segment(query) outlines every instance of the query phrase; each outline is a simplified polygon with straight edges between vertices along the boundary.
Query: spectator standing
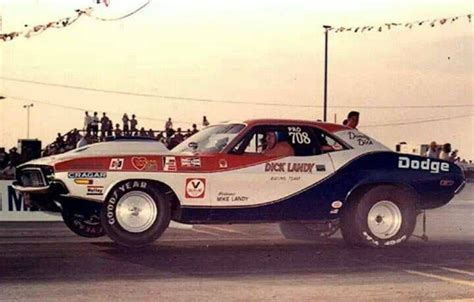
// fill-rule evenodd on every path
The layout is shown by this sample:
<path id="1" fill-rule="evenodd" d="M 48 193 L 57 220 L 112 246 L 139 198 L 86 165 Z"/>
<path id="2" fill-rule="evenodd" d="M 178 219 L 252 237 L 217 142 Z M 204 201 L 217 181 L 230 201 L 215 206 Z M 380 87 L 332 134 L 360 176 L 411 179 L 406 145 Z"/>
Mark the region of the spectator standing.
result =
<path id="1" fill-rule="evenodd" d="M 89 114 L 87 110 L 85 113 L 84 121 L 84 125 L 83 130 L 84 130 L 88 133 L 92 132 L 91 131 L 91 128 L 92 118 Z"/>
<path id="2" fill-rule="evenodd" d="M 173 124 L 171 118 L 169 117 L 167 122 L 165 124 L 165 131 L 169 131 L 168 130 L 173 128 Z"/>
<path id="3" fill-rule="evenodd" d="M 194 134 L 198 132 L 199 130 L 198 131 L 197 126 L 198 125 L 194 124 L 192 126 L 192 134 Z"/>
<path id="4" fill-rule="evenodd" d="M 440 155 L 440 150 L 438 146 L 435 141 L 432 141 L 428 150 L 425 155 L 430 158 L 438 159 Z"/>
<path id="5" fill-rule="evenodd" d="M 151 137 L 155 137 L 153 129 L 150 128 L 148 131 L 148 136 Z"/>
<path id="6" fill-rule="evenodd" d="M 120 125 L 117 123 L 115 127 L 114 133 L 115 137 L 121 137 L 122 135 L 122 130 L 120 129 Z"/>
<path id="7" fill-rule="evenodd" d="M 94 114 L 92 118 L 91 125 L 92 134 L 94 137 L 98 137 L 99 123 L 98 113 L 96 112 L 94 112 Z"/>
<path id="8" fill-rule="evenodd" d="M 187 138 L 191 136 L 192 136 L 193 133 L 192 133 L 191 129 L 188 128 L 186 133 L 185 136 Z"/>
<path id="9" fill-rule="evenodd" d="M 103 112 L 103 115 L 101 119 L 100 118 L 101 130 L 101 138 L 104 139 L 107 134 L 109 125 L 109 121 L 110 121 L 108 117 L 106 116 L 106 112 Z"/>
<path id="10" fill-rule="evenodd" d="M 59 150 L 60 149 L 64 147 L 64 139 L 62 135 L 60 134 L 62 133 L 58 133 L 55 142 Z"/>
<path id="11" fill-rule="evenodd" d="M 127 114 L 125 112 L 122 118 L 123 126 L 123 135 L 128 135 L 129 133 L 129 119 Z"/>
<path id="12" fill-rule="evenodd" d="M 14 147 L 10 149 L 9 156 L 10 163 L 11 163 L 14 168 L 20 164 L 21 164 L 21 157 L 19 153 L 18 154 L 17 149 L 18 148 Z"/>
<path id="13" fill-rule="evenodd" d="M 113 134 L 113 124 L 112 120 L 109 119 L 108 121 L 107 128 L 107 136 L 112 136 Z"/>
<path id="14" fill-rule="evenodd" d="M 210 125 L 209 121 L 208 121 L 206 116 L 203 116 L 202 125 L 204 127 L 206 127 Z"/>
<path id="15" fill-rule="evenodd" d="M 132 117 L 130 121 L 130 129 L 131 135 L 137 135 L 137 128 L 138 120 L 137 122 L 135 114 L 132 114 Z"/>
<path id="16" fill-rule="evenodd" d="M 348 115 L 346 120 L 342 123 L 345 125 L 350 128 L 358 130 L 357 129 L 357 127 L 359 123 L 359 119 L 360 113 L 356 111 L 350 111 Z"/>
<path id="17" fill-rule="evenodd" d="M 445 160 L 449 161 L 450 159 L 451 147 L 450 143 L 447 143 L 443 145 L 441 153 L 439 155 L 439 159 Z"/>

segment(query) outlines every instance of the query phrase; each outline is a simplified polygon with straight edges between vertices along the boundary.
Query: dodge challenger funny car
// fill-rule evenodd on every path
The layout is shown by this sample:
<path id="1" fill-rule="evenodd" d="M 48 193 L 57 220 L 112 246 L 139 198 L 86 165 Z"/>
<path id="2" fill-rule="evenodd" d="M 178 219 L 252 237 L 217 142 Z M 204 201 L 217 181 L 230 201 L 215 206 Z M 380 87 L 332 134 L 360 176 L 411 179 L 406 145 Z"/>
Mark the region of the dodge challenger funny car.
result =
<path id="1" fill-rule="evenodd" d="M 393 152 L 372 138 L 354 129 L 335 124 L 296 120 L 262 119 L 217 124 L 203 129 L 170 151 L 166 151 L 149 142 L 112 142 L 86 146 L 61 155 L 34 160 L 19 167 L 14 188 L 23 193 L 28 203 L 48 211 L 61 212 L 67 226 L 81 236 L 96 237 L 106 234 L 118 244 L 130 247 L 138 247 L 152 243 L 165 231 L 171 221 L 191 224 L 278 222 L 283 235 L 288 238 L 306 237 L 316 239 L 329 236 L 340 227 L 345 242 L 351 245 L 366 245 L 379 248 L 398 245 L 408 240 L 415 227 L 417 214 L 421 210 L 439 207 L 449 202 L 463 187 L 465 180 L 460 168 L 450 162 Z"/>

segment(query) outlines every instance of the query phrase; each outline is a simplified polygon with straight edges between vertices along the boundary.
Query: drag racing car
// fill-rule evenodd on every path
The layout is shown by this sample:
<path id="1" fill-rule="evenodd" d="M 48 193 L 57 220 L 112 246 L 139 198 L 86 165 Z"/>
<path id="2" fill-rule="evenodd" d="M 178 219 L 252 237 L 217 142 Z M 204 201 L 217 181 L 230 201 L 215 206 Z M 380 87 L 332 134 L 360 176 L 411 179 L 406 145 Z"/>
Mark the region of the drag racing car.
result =
<path id="1" fill-rule="evenodd" d="M 129 247 L 138 247 L 150 244 L 162 235 L 172 221 L 189 224 L 211 224 L 277 222 L 286 238 L 314 238 L 328 237 L 340 228 L 345 242 L 351 245 L 364 245 L 381 248 L 398 245 L 408 240 L 415 227 L 417 214 L 421 210 L 439 207 L 447 203 L 463 188 L 465 181 L 462 170 L 456 165 L 446 161 L 393 152 L 372 138 L 356 130 L 341 125 L 301 120 L 260 119 L 240 122 L 226 122 L 210 126 L 195 134 L 170 151 L 154 147 L 150 142 L 106 142 L 77 149 L 61 155 L 34 160 L 18 167 L 14 188 L 24 194 L 27 202 L 48 211 L 61 212 L 67 226 L 81 236 L 96 237 L 106 234 L 118 244 Z"/>

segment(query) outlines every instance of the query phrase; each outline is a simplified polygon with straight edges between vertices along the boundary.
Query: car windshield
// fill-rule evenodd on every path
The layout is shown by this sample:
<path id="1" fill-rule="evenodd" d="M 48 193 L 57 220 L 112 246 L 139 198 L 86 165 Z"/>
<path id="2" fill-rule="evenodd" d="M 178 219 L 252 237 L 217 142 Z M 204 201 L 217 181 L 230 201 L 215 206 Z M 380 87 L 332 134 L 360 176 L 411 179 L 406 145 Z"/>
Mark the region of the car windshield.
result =
<path id="1" fill-rule="evenodd" d="M 191 143 L 196 143 L 197 147 L 196 152 L 203 153 L 215 153 L 219 152 L 224 149 L 227 145 L 245 126 L 244 124 L 226 124 L 224 125 L 216 125 L 208 127 L 195 134 L 184 141 L 171 150 L 174 152 L 191 152 L 194 150 L 188 145 Z"/>

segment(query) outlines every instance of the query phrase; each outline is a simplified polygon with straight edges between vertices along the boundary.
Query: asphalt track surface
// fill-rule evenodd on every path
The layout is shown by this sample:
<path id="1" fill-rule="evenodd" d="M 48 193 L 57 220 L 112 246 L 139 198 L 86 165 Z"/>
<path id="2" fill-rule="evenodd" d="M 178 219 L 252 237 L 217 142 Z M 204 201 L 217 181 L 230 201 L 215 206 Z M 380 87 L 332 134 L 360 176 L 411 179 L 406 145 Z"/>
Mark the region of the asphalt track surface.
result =
<path id="1" fill-rule="evenodd" d="M 0 223 L 0 301 L 269 301 L 390 301 L 423 300 L 474 301 L 474 185 L 470 184 L 450 205 L 428 212 L 428 242 L 412 237 L 408 243 L 402 246 L 384 250 L 346 247 L 338 234 L 323 244 L 283 239 L 276 224 L 195 226 L 191 229 L 168 229 L 162 238 L 151 247 L 139 250 L 120 249 L 106 238 L 88 239 L 77 237 L 60 223 Z M 421 232 L 419 223 L 416 234 Z"/>

